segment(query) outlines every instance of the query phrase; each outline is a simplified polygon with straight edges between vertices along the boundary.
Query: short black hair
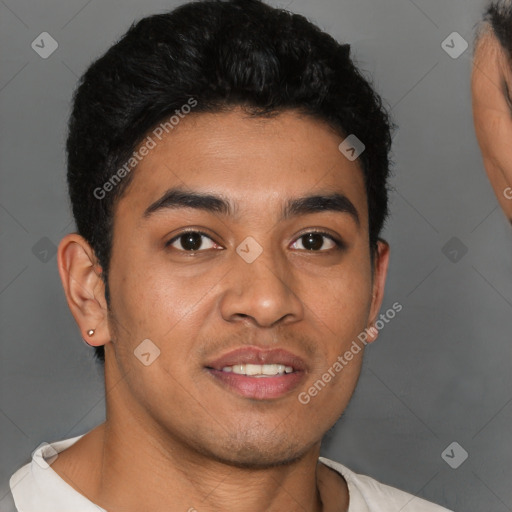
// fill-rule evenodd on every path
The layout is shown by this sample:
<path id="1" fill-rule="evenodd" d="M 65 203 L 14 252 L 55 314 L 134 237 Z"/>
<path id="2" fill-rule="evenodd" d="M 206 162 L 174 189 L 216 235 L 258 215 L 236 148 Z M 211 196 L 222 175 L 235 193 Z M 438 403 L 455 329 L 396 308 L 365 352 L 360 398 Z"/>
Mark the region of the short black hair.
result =
<path id="1" fill-rule="evenodd" d="M 364 174 L 369 213 L 369 243 L 373 261 L 378 238 L 388 214 L 388 179 L 390 167 L 391 134 L 394 126 L 380 96 L 351 60 L 349 44 L 341 44 L 301 15 L 270 6 L 258 0 L 207 0 L 187 3 L 171 11 L 146 17 L 136 23 L 100 58 L 92 63 L 81 78 L 74 94 L 67 141 L 67 177 L 72 210 L 78 232 L 91 245 L 102 268 L 101 278 L 105 284 L 107 305 L 110 303 L 108 283 L 109 264 L 112 244 L 114 207 L 133 177 L 125 166 L 150 131 L 194 101 L 194 112 L 223 112 L 238 106 L 253 116 L 270 116 L 286 110 L 295 110 L 325 122 L 344 137 L 353 134 L 365 144 L 365 150 L 358 158 Z M 104 362 L 104 346 L 95 347 L 96 358 Z M 112 183 L 117 171 L 117 183 Z"/>
<path id="2" fill-rule="evenodd" d="M 512 2 L 509 0 L 499 0 L 490 2 L 484 13 L 484 21 L 490 25 L 497 39 L 510 58 L 512 58 Z"/>

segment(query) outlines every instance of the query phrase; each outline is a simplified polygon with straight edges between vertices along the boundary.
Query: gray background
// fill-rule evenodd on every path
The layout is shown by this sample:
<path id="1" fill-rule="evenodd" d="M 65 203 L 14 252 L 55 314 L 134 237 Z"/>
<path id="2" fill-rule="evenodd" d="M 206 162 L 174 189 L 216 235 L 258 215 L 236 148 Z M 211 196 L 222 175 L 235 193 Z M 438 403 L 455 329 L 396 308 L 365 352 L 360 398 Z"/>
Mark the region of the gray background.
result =
<path id="1" fill-rule="evenodd" d="M 377 89 L 385 99 L 399 128 L 394 137 L 394 169 L 391 215 L 385 234 L 393 250 L 383 312 L 398 300 L 404 310 L 382 330 L 378 341 L 369 348 L 358 389 L 343 419 L 327 436 L 322 453 L 362 473 L 462 512 L 503 511 L 512 510 L 512 345 L 509 334 L 512 327 L 512 234 L 487 182 L 473 131 L 469 82 L 473 33 L 484 4 L 483 0 L 284 0 L 278 5 L 306 15 L 342 42 L 350 42 L 357 61 L 373 78 Z M 71 95 L 77 80 L 91 61 L 101 55 L 137 18 L 173 7 L 177 2 L 158 0 L 105 1 L 91 0 L 0 0 L 2 63 L 0 93 L 2 186 L 0 192 L 0 296 L 1 362 L 0 431 L 1 435 L 0 510 L 9 511 L 8 478 L 42 441 L 52 442 L 84 433 L 104 420 L 102 368 L 93 361 L 91 349 L 86 348 L 65 301 L 54 256 L 41 250 L 56 245 L 64 234 L 74 230 L 66 195 L 64 145 Z M 59 48 L 47 59 L 40 58 L 30 44 L 44 30 L 58 40 Z M 458 59 L 452 59 L 440 45 L 455 30 L 471 45 Z M 455 440 L 470 454 L 458 469 L 452 469 L 440 455 Z"/>

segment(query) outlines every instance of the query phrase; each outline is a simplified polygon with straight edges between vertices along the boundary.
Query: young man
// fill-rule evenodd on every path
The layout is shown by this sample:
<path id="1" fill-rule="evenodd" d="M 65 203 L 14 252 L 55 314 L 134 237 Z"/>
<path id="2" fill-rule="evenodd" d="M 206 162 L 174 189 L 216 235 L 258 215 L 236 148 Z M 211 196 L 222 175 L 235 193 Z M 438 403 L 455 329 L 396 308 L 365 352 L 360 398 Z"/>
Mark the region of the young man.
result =
<path id="1" fill-rule="evenodd" d="M 107 421 L 84 435 L 43 446 L 9 481 L 20 512 L 215 511 L 263 512 L 276 511 L 425 512 L 445 509 L 355 473 L 337 462 L 319 458 L 321 440 L 346 408 L 359 376 L 365 344 L 376 339 L 389 255 L 388 244 L 379 237 L 386 215 L 391 125 L 378 97 L 352 63 L 348 46 L 340 45 L 305 19 L 252 0 L 192 2 L 169 13 L 143 19 L 85 73 L 75 96 L 67 146 L 70 195 L 78 231 L 65 236 L 58 248 L 58 265 L 68 303 L 84 337 L 105 365 Z"/>
<path id="2" fill-rule="evenodd" d="M 511 63 L 512 53 L 512 2 L 508 0 L 501 0 L 490 3 L 485 12 L 484 18 L 477 35 L 473 63 L 472 84 L 473 111 L 476 134 L 482 154 L 485 168 L 500 205 L 510 222 L 512 222 L 512 153 L 510 146 L 512 139 L 512 67 Z"/>

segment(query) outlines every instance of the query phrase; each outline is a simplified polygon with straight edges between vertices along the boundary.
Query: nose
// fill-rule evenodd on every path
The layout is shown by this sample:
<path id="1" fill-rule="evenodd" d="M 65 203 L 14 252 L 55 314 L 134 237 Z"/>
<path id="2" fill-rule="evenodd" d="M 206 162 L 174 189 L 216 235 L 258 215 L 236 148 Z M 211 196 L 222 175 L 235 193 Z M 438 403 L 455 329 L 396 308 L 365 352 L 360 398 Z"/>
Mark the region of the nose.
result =
<path id="1" fill-rule="evenodd" d="M 261 327 L 273 327 L 280 323 L 293 323 L 301 320 L 304 315 L 304 306 L 294 289 L 297 283 L 289 264 L 286 259 L 273 254 L 269 251 L 265 251 L 253 262 L 249 263 L 235 253 L 232 270 L 226 276 L 226 288 L 222 296 L 220 305 L 222 317 L 228 322 L 249 322 Z"/>

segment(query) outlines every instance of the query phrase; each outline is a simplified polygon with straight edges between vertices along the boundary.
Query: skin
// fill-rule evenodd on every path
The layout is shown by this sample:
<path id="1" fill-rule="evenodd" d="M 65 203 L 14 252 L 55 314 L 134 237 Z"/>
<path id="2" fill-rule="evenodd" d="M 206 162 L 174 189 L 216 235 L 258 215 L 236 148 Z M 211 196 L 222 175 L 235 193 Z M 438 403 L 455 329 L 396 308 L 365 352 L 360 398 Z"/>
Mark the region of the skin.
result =
<path id="1" fill-rule="evenodd" d="M 511 223 L 512 221 L 512 151 L 510 151 L 510 142 L 512 138 L 512 101 L 508 98 L 504 84 L 508 84 L 508 89 L 512 96 L 512 64 L 507 54 L 494 34 L 489 25 L 485 25 L 475 47 L 471 84 L 472 88 L 472 100 L 475 131 L 482 154 L 484 166 L 500 205 Z"/>
<path id="2" fill-rule="evenodd" d="M 139 163 L 132 182 L 115 209 L 113 246 L 109 277 L 112 313 L 108 313 L 98 264 L 91 246 L 75 232 L 63 237 L 58 249 L 58 265 L 68 303 L 84 337 L 92 345 L 105 345 L 106 421 L 58 456 L 51 468 L 90 500 L 111 512 L 188 510 L 209 511 L 347 511 L 348 495 L 345 479 L 318 461 L 321 439 L 346 408 L 360 373 L 363 350 L 305 406 L 298 401 L 297 394 L 308 389 L 350 346 L 355 337 L 376 320 L 383 297 L 389 254 L 388 244 L 380 240 L 373 266 L 369 254 L 367 201 L 362 172 L 357 161 L 351 162 L 337 150 L 342 138 L 322 122 L 287 111 L 271 119 L 249 118 L 238 108 L 223 114 L 190 114 Z M 261 400 L 245 398 L 218 384 L 204 368 L 205 363 L 243 345 L 284 348 L 302 357 L 309 367 L 302 385 L 277 399 Z M 197 191 L 223 195 L 237 206 L 235 217 L 188 208 L 162 210 L 145 220 L 142 212 L 169 188 L 179 185 Z M 353 203 L 359 216 L 359 224 L 347 213 L 326 210 L 281 220 L 280 212 L 288 198 L 332 192 L 342 193 Z M 207 232 L 203 247 L 192 256 L 184 251 L 182 238 L 165 248 L 165 243 L 191 227 Z M 133 354 L 134 349 L 147 337 L 162 351 L 152 365 L 144 366 Z M 347 248 L 338 251 L 329 238 L 319 238 L 319 250 L 306 250 L 303 236 L 314 228 L 343 240 Z M 249 265 L 235 250 L 248 235 L 261 245 L 263 253 Z M 93 337 L 87 338 L 89 328 L 97 329 Z"/>

